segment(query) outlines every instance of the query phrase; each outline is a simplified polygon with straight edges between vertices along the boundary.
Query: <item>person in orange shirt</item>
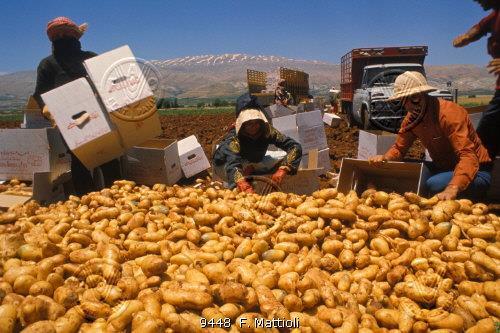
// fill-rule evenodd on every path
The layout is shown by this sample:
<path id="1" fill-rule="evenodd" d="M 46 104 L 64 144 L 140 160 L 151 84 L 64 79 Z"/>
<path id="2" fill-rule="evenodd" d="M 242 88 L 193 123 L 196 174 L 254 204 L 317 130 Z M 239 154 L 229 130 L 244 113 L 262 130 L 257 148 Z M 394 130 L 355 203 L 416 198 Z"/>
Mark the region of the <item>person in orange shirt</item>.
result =
<path id="1" fill-rule="evenodd" d="M 418 72 L 408 71 L 397 77 L 394 86 L 394 95 L 388 100 L 401 100 L 407 113 L 399 131 L 395 144 L 383 155 L 372 156 L 369 160 L 370 164 L 379 165 L 387 161 L 401 161 L 416 138 L 418 137 L 429 153 L 433 161 L 430 168 L 433 175 L 427 180 L 426 185 L 430 195 L 437 195 L 440 200 L 455 199 L 459 194 L 465 197 L 482 198 L 487 191 L 491 182 L 491 173 L 492 163 L 487 151 L 476 133 L 465 109 L 455 103 L 430 96 L 427 93 L 437 90 L 428 85 L 424 76 Z"/>
<path id="2" fill-rule="evenodd" d="M 497 76 L 496 87 L 496 92 L 487 109 L 483 112 L 483 116 L 478 124 L 477 133 L 493 159 L 500 153 L 500 0 L 474 0 L 482 6 L 484 10 L 493 10 L 490 14 L 484 18 L 477 24 L 473 26 L 470 30 L 454 39 L 453 44 L 456 47 L 462 47 L 467 45 L 480 39 L 489 33 L 488 44 L 488 52 L 493 58 L 490 62 L 487 67 L 489 71 Z"/>

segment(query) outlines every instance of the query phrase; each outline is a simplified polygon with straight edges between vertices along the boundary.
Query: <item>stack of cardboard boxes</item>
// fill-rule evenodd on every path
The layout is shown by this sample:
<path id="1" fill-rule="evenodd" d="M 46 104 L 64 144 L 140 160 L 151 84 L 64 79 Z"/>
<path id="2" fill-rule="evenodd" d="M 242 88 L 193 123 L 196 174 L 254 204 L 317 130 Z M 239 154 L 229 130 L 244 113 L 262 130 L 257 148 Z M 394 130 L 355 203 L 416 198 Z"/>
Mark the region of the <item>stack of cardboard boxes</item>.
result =
<path id="1" fill-rule="evenodd" d="M 316 111 L 305 112 L 294 115 L 276 118 L 274 118 L 272 122 L 274 127 L 283 134 L 288 136 L 294 139 L 300 143 L 302 147 L 303 157 L 301 163 L 301 168 L 307 168 L 307 164 L 309 159 L 309 151 L 313 150 L 317 150 L 318 154 L 317 165 L 317 175 L 323 174 L 331 170 L 329 150 L 327 143 L 325 131 L 321 114 L 321 111 L 315 110 Z M 278 149 L 271 146 L 271 151 L 275 151 Z"/>
<path id="2" fill-rule="evenodd" d="M 129 148 L 161 134 L 161 127 L 153 98 L 153 94 L 140 68 L 128 46 L 124 46 L 114 50 L 86 60 L 84 64 L 90 79 L 90 83 L 86 78 L 81 78 L 43 94 L 42 98 L 46 104 L 70 149 L 82 162 L 88 169 L 92 169 L 104 163 L 119 157 Z M 145 115 L 147 117 L 126 119 L 127 115 L 116 116 L 125 111 Z"/>

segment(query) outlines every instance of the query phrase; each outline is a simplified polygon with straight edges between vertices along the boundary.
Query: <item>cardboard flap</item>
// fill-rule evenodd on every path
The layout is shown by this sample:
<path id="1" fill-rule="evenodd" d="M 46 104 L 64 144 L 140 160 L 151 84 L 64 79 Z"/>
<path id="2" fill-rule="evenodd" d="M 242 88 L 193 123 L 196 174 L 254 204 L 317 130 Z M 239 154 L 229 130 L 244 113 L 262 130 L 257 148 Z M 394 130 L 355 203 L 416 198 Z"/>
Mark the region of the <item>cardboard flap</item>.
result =
<path id="1" fill-rule="evenodd" d="M 388 162 L 378 168 L 369 164 L 368 161 L 354 159 L 342 158 L 341 169 L 337 186 L 338 191 L 347 194 L 350 190 L 354 190 L 360 195 L 364 190 L 373 187 L 381 191 L 402 193 L 410 191 L 419 194 L 422 186 L 425 182 L 426 173 L 421 171 L 424 167 L 422 163 L 396 162 Z"/>
<path id="2" fill-rule="evenodd" d="M 33 180 L 33 172 L 45 172 L 50 171 L 50 148 L 47 129 L 0 129 L 0 178 L 5 179 L 17 178 L 23 180 Z"/>
<path id="3" fill-rule="evenodd" d="M 316 149 L 310 149 L 308 153 L 308 169 L 317 169 L 318 165 L 318 150 Z"/>
<path id="4" fill-rule="evenodd" d="M 31 196 L 25 196 L 8 194 L 4 194 L 0 193 L 0 210 L 6 210 L 11 207 L 18 204 L 23 204 L 31 200 Z"/>
<path id="5" fill-rule="evenodd" d="M 84 66 L 91 80 L 98 92 L 108 112 L 113 112 L 134 102 L 144 99 L 153 95 L 146 78 L 136 59 L 128 45 L 125 45 L 91 58 L 84 61 Z M 151 68 L 144 69 L 151 71 Z"/>
<path id="6" fill-rule="evenodd" d="M 55 120 L 66 142 L 71 150 L 77 149 L 76 148 L 112 131 L 113 130 L 100 105 L 97 100 L 91 87 L 84 77 L 47 92 L 41 96 Z M 88 113 L 91 119 L 79 125 L 77 119 L 84 113 Z"/>
<path id="7" fill-rule="evenodd" d="M 313 110 L 315 111 L 311 111 L 297 114 L 297 126 L 300 128 L 308 128 L 323 125 L 322 117 L 321 112 L 320 110 Z"/>

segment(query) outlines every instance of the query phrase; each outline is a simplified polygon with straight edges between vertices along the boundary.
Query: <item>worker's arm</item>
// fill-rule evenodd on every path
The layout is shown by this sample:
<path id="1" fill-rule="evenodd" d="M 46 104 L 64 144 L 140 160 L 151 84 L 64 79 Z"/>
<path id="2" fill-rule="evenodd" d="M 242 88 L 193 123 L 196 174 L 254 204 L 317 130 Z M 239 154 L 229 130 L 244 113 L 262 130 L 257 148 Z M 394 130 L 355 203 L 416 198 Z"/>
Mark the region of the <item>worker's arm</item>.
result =
<path id="1" fill-rule="evenodd" d="M 454 170 L 453 176 L 447 187 L 455 188 L 458 193 L 465 190 L 474 179 L 479 169 L 479 160 L 475 150 L 474 144 L 469 138 L 469 131 L 467 117 L 467 113 L 462 107 L 457 107 L 457 109 L 452 112 L 445 115 L 446 121 L 442 123 L 443 131 L 447 136 L 459 160 Z"/>
<path id="2" fill-rule="evenodd" d="M 44 58 L 40 63 L 37 69 L 37 77 L 35 91 L 33 95 L 38 104 L 41 110 L 45 105 L 40 95 L 54 88 L 54 76 L 51 70 L 51 66 L 48 60 Z"/>
<path id="3" fill-rule="evenodd" d="M 239 142 L 236 136 L 229 140 L 225 141 L 220 148 L 226 157 L 225 170 L 230 188 L 234 188 L 240 181 L 244 180 L 242 169 L 243 159 L 240 154 L 240 147 Z"/>
<path id="4" fill-rule="evenodd" d="M 459 36 L 454 39 L 453 44 L 456 47 L 462 47 L 467 45 L 478 40 L 484 36 L 490 29 L 491 24 L 495 17 L 495 13 L 493 12 L 482 19 L 479 23 L 475 25 L 465 33 Z"/>
<path id="5" fill-rule="evenodd" d="M 280 163 L 280 168 L 284 169 L 290 174 L 295 174 L 299 167 L 302 156 L 302 147 L 298 142 L 291 138 L 284 135 L 270 125 L 270 144 L 273 144 L 277 147 L 285 151 L 287 154 L 286 158 Z"/>
<path id="6" fill-rule="evenodd" d="M 371 164 L 375 165 L 379 165 L 387 161 L 400 161 L 405 157 L 406 153 L 413 143 L 417 137 L 411 132 L 406 132 L 404 133 L 399 133 L 397 137 L 396 141 L 392 147 L 383 155 L 378 155 L 370 157 L 368 160 Z"/>

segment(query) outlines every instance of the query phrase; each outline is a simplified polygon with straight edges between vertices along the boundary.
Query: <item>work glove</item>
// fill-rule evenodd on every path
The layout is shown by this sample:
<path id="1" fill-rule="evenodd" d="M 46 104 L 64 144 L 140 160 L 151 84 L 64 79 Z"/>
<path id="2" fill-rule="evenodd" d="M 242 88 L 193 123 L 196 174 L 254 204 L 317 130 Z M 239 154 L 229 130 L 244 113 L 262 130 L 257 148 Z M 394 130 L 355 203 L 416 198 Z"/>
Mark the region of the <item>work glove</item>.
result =
<path id="1" fill-rule="evenodd" d="M 288 173 L 286 169 L 282 168 L 279 168 L 272 176 L 272 181 L 278 184 L 278 185 L 281 184 L 281 183 L 287 174 Z"/>
<path id="2" fill-rule="evenodd" d="M 237 182 L 237 187 L 239 191 L 249 193 L 255 193 L 255 192 L 252 186 L 247 180 L 243 179 L 242 179 Z"/>

